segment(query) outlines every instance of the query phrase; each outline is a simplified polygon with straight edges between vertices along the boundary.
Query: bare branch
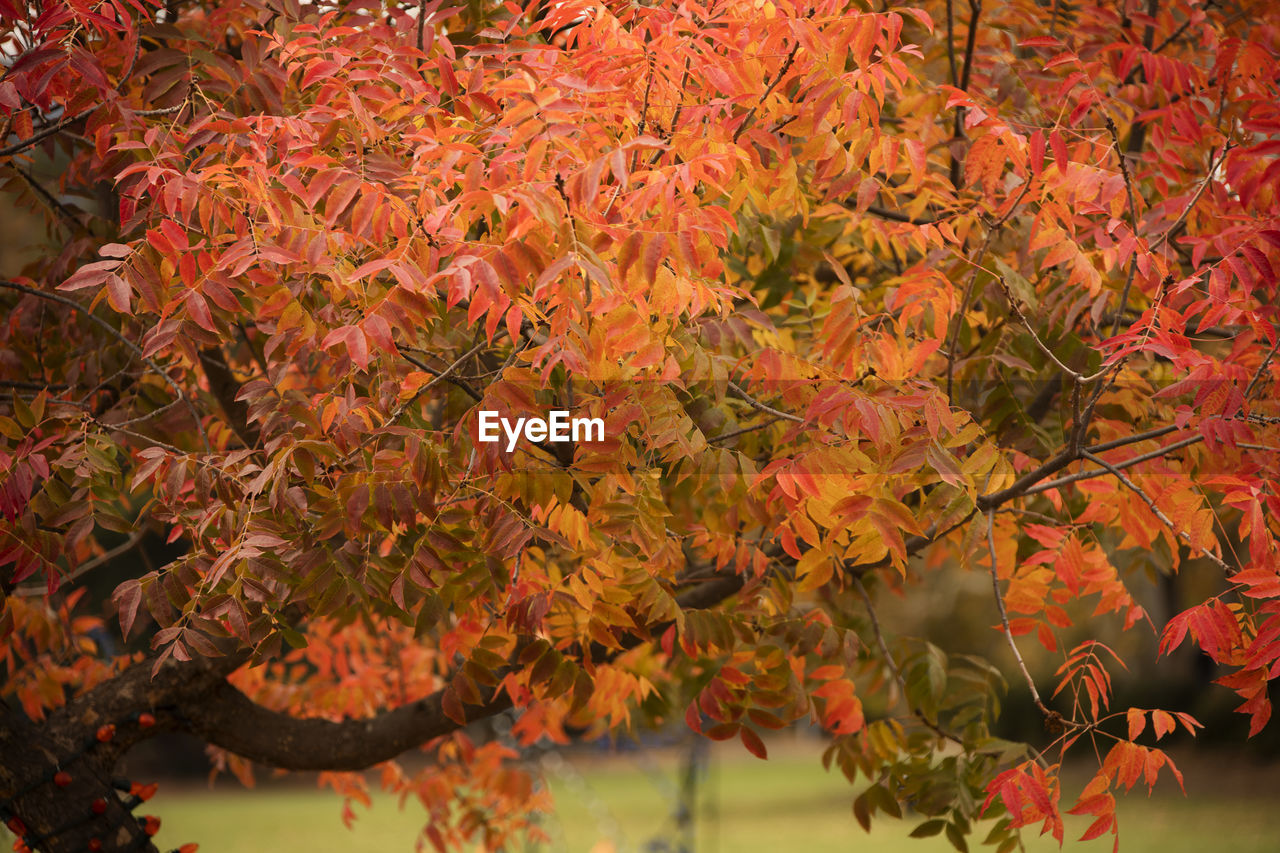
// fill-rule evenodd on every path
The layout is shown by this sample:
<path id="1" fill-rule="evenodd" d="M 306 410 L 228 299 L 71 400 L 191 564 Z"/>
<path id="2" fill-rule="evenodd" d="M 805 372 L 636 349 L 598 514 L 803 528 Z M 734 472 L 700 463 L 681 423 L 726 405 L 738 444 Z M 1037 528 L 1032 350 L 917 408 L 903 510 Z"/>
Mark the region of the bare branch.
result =
<path id="1" fill-rule="evenodd" d="M 1087 448 L 1090 452 L 1098 453 L 1146 440 L 1158 438 L 1176 431 L 1180 428 L 1173 424 L 1139 433 L 1122 437 L 1110 441 L 1092 445 Z"/>
<path id="2" fill-rule="evenodd" d="M 429 365 L 401 349 L 401 356 L 406 360 L 421 370 L 432 374 L 437 378 L 443 378 L 462 390 L 478 403 L 484 398 L 472 387 L 457 377 Z"/>
<path id="3" fill-rule="evenodd" d="M 84 117 L 97 108 L 102 104 L 96 104 L 86 109 L 67 117 L 36 132 L 32 136 L 11 145 L 0 150 L 0 157 L 6 157 L 11 156 L 34 146 L 44 139 L 54 134 Z"/>
<path id="4" fill-rule="evenodd" d="M 766 428 L 782 419 L 778 416 L 774 415 L 754 425 L 738 429 L 733 431 L 708 438 L 707 443 L 713 444 Z"/>
<path id="5" fill-rule="evenodd" d="M 882 207 L 878 205 L 869 205 L 866 209 L 866 211 L 884 219 L 920 226 L 934 223 L 938 221 L 936 217 L 922 218 L 912 217 L 895 210 Z"/>
<path id="6" fill-rule="evenodd" d="M 38 197 L 52 215 L 84 234 L 91 234 L 87 226 L 76 217 L 72 210 L 39 182 L 29 171 L 14 164 L 10 164 L 26 184 Z"/>
<path id="7" fill-rule="evenodd" d="M 792 65 L 799 48 L 798 42 L 791 49 L 777 73 L 767 85 L 757 104 L 750 109 L 734 134 L 732 141 L 736 142 L 740 136 L 750 124 L 758 110 L 781 81 Z"/>
<path id="8" fill-rule="evenodd" d="M 949 329 L 946 353 L 947 358 L 946 387 L 948 401 L 953 402 L 953 383 L 957 341 L 974 289 L 978 273 L 983 269 L 982 265 L 987 251 L 995 235 L 1013 215 L 1021 201 L 1030 189 L 1030 180 L 1023 183 L 1020 191 L 1003 215 L 988 228 L 982 244 L 971 262 L 972 269 L 962 297 L 954 318 L 954 325 Z"/>
<path id="9" fill-rule="evenodd" d="M 1009 288 L 1002 275 L 997 280 L 1019 322 L 1030 335 L 1037 346 L 1057 367 L 1072 378 L 1076 384 L 1089 383 L 1105 375 L 1110 368 L 1104 368 L 1090 375 L 1083 375 L 1064 364 L 1056 355 L 1041 339 L 1023 313 L 1019 304 Z"/>

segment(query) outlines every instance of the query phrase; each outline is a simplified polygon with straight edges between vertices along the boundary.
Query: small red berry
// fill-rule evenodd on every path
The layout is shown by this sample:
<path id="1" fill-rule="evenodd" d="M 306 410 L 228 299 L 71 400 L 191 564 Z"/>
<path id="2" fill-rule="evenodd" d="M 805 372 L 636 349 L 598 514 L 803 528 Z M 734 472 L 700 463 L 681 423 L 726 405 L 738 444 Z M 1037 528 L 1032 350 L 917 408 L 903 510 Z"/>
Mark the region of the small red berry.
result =
<path id="1" fill-rule="evenodd" d="M 154 816 L 148 815 L 143 818 L 143 828 L 145 833 L 149 836 L 153 836 L 158 833 L 160 826 L 160 819 Z"/>
<path id="2" fill-rule="evenodd" d="M 102 850 L 102 841 L 95 837 L 89 840 L 88 845 L 88 849 L 91 851 L 98 851 Z"/>
<path id="3" fill-rule="evenodd" d="M 21 836 L 26 834 L 27 829 L 24 822 L 19 817 L 12 817 L 6 821 L 6 827 L 15 835 Z"/>
<path id="4" fill-rule="evenodd" d="M 100 742 L 105 743 L 109 741 L 114 737 L 116 730 L 115 724 L 107 724 L 102 726 L 97 730 L 96 739 Z"/>
<path id="5" fill-rule="evenodd" d="M 101 798 L 96 798 L 91 804 L 91 810 L 96 815 L 101 815 L 106 811 L 107 803 L 105 799 Z"/>
<path id="6" fill-rule="evenodd" d="M 66 787 L 72 783 L 72 777 L 67 771 L 58 771 L 54 777 L 54 783 L 59 787 Z"/>
<path id="7" fill-rule="evenodd" d="M 155 725 L 156 721 L 154 715 L 147 713 L 142 713 L 139 717 L 138 722 L 140 727 L 145 728 L 149 728 Z"/>

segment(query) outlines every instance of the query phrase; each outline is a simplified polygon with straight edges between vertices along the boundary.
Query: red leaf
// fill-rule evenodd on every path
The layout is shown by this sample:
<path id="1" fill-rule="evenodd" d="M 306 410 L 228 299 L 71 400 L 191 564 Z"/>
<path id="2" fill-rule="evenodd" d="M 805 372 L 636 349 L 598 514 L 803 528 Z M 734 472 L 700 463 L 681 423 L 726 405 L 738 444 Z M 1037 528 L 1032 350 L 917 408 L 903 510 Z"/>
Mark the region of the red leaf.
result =
<path id="1" fill-rule="evenodd" d="M 646 281 L 651 285 L 655 282 L 658 268 L 664 256 L 666 247 L 666 235 L 662 233 L 657 233 L 645 248 L 643 259 L 643 270 Z"/>
<path id="2" fill-rule="evenodd" d="M 216 332 L 217 328 L 207 303 L 203 296 L 195 291 L 189 291 L 186 300 L 186 306 L 188 313 L 196 324 L 208 331 Z"/>
<path id="3" fill-rule="evenodd" d="M 64 291 L 73 291 L 101 285 L 106 281 L 110 272 L 120 266 L 121 260 L 106 260 L 89 263 L 81 267 L 56 289 Z"/>
<path id="4" fill-rule="evenodd" d="M 1128 732 L 1129 730 L 1128 739 L 1134 742 L 1146 727 L 1146 718 L 1145 713 L 1142 709 L 1134 708 L 1130 708 L 1127 712 Z"/>
<path id="5" fill-rule="evenodd" d="M 126 281 L 120 276 L 113 273 L 107 277 L 106 288 L 108 302 L 117 312 L 128 315 L 132 315 L 132 308 L 131 304 L 132 290 Z"/>
<path id="6" fill-rule="evenodd" d="M 1064 175 L 1066 174 L 1069 162 L 1067 148 L 1060 131 L 1054 130 L 1050 135 L 1050 143 L 1058 170 Z"/>
<path id="7" fill-rule="evenodd" d="M 752 754 L 761 759 L 767 759 L 767 749 L 765 745 L 758 735 L 749 727 L 743 726 L 740 730 L 740 737 L 744 745 Z"/>
<path id="8" fill-rule="evenodd" d="M 1098 818 L 1086 831 L 1081 837 L 1079 841 L 1088 841 L 1097 838 L 1112 828 L 1114 821 L 1114 815 L 1110 814 L 1104 814 Z"/>
<path id="9" fill-rule="evenodd" d="M 128 637 L 135 622 L 142 600 L 141 582 L 135 579 L 131 579 L 119 585 L 112 595 L 112 600 L 116 605 L 123 636 Z"/>

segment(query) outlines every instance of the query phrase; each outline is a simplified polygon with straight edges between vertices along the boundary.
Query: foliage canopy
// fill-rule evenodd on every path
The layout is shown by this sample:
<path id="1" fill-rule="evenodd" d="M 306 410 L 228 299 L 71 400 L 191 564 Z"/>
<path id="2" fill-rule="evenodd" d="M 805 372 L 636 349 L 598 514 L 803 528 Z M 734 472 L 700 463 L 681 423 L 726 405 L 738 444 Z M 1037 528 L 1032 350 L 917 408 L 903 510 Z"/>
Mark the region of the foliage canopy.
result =
<path id="1" fill-rule="evenodd" d="M 160 730 L 196 733 L 231 765 L 313 770 L 351 799 L 364 797 L 363 769 L 380 764 L 382 785 L 423 803 L 425 841 L 441 849 L 517 838 L 545 797 L 503 744 L 467 736 L 464 725 L 514 707 L 519 742 L 621 732 L 675 720 L 766 757 L 762 733 L 808 719 L 831 735 L 827 763 L 869 786 L 853 800 L 859 822 L 910 804 L 960 849 L 979 816 L 999 818 L 988 840 L 1005 852 L 1025 825 L 1063 837 L 1063 812 L 1094 816 L 1087 838 L 1116 832 L 1114 792 L 1177 770 L 1154 742 L 1197 721 L 1179 710 L 1113 707 L 1106 623 L 1158 636 L 1162 652 L 1190 641 L 1219 665 L 1257 733 L 1271 714 L 1266 690 L 1280 663 L 1276 265 L 1280 263 L 1278 13 L 1272 2 L 936 3 L 883 10 L 841 0 L 720 0 L 673 4 L 222 1 L 0 0 L 6 70 L 0 81 L 0 174 L 9 192 L 48 215 L 49 249 L 3 291 L 0 537 L 5 725 L 0 730 L 0 803 L 14 831 L 36 850 L 153 849 L 130 811 L 148 790 L 112 791 L 112 768 L 132 745 Z M 992 662 L 900 635 L 875 610 L 887 591 L 913 599 L 947 566 L 989 580 L 991 623 L 1008 643 Z M 533 417 L 555 408 L 606 421 L 603 443 L 502 445 L 476 441 L 478 411 Z M 1216 587 L 1180 614 L 1149 614 L 1141 590 L 1190 559 L 1213 565 Z M 1005 679 L 1032 696 L 1046 735 L 1024 746 L 991 734 Z M 1098 756 L 1098 773 L 1083 791 L 1063 791 L 1056 771 L 1071 748 Z M 105 631 L 83 595 L 108 571 L 124 571 Z M 1062 660 L 1055 682 L 1036 685 L 1019 650 L 1039 642 Z M 172 561 L 148 565 L 147 536 L 174 544 Z M 418 747 L 434 760 L 412 771 L 394 759 Z"/>

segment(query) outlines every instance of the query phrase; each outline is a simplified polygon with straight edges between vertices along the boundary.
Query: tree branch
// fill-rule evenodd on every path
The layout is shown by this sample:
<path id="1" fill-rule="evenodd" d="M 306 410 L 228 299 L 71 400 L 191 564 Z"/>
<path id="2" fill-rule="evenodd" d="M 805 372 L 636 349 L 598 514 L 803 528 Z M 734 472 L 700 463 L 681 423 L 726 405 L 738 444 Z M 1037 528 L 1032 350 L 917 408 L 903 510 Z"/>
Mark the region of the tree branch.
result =
<path id="1" fill-rule="evenodd" d="M 1193 548 L 1212 561 L 1227 574 L 1231 573 L 1230 567 L 1219 557 L 1204 547 L 1192 542 L 1190 535 L 1174 526 L 1172 522 L 1146 493 L 1115 466 L 1091 453 L 1086 451 L 1084 456 L 1104 468 L 1143 500 L 1152 512 L 1175 536 L 1183 539 Z"/>
<path id="2" fill-rule="evenodd" d="M 1034 704 L 1046 718 L 1046 722 L 1055 722 L 1071 725 L 1078 725 L 1074 721 L 1065 719 L 1061 715 L 1047 707 L 1043 701 L 1020 653 L 1011 629 L 999 583 L 997 558 L 994 533 L 994 509 L 987 511 L 987 537 L 990 560 L 990 572 L 994 597 L 999 611 L 1003 632 L 1011 649 L 1018 667 L 1030 691 Z"/>
<path id="3" fill-rule="evenodd" d="M 140 527 L 131 534 L 124 542 L 81 564 L 68 574 L 59 579 L 59 585 L 72 582 L 80 578 L 97 568 L 133 550 L 142 540 L 147 532 L 145 528 Z M 28 585 L 19 585 L 15 591 L 17 595 L 28 596 L 44 595 L 48 588 L 47 584 L 43 583 Z"/>
<path id="4" fill-rule="evenodd" d="M 922 709 L 911 704 L 908 696 L 907 685 L 899 667 L 889 650 L 881 629 L 878 617 L 870 597 L 860 579 L 855 576 L 854 586 L 862 600 L 869 616 L 874 637 L 883 658 L 902 694 L 903 700 L 914 715 L 927 727 L 944 739 L 952 741 L 963 748 L 964 744 L 963 740 L 954 734 L 943 729 L 926 715 Z"/>
<path id="5" fill-rule="evenodd" d="M 169 385 L 179 399 L 183 400 L 191 415 L 195 428 L 200 436 L 205 450 L 210 452 L 211 448 L 198 411 L 179 385 L 153 360 L 145 355 L 137 345 L 104 320 L 72 299 L 6 280 L 0 279 L 0 288 L 9 289 L 68 306 L 94 323 L 120 342 L 149 367 Z"/>
<path id="6" fill-rule="evenodd" d="M 898 211 L 886 208 L 876 205 L 869 205 L 866 209 L 866 211 L 884 219 L 920 226 L 934 223 L 938 221 L 937 218 L 932 217 L 928 218 L 918 218 L 909 216 Z"/>
<path id="7" fill-rule="evenodd" d="M 228 366 L 223 351 L 218 347 L 208 347 L 200 350 L 198 354 L 199 361 L 208 379 L 210 390 L 227 416 L 228 423 L 244 445 L 248 448 L 255 448 L 261 439 L 259 427 L 248 420 L 248 406 L 246 402 L 237 398 L 241 385 Z"/>
<path id="8" fill-rule="evenodd" d="M 1111 469 L 1118 470 L 1127 468 L 1145 461 L 1161 457 L 1184 447 L 1196 444 L 1204 440 L 1202 435 L 1197 435 L 1112 465 Z M 1075 482 L 1100 476 L 1109 473 L 1108 469 L 1097 468 L 1085 470 L 1050 481 L 1041 483 L 1026 490 L 1023 496 L 1029 496 L 1060 487 Z M 1082 455 L 1091 457 L 1090 451 L 1082 451 Z"/>
<path id="9" fill-rule="evenodd" d="M 754 398 L 734 382 L 730 381 L 727 386 L 734 394 L 756 410 L 774 417 L 798 423 L 803 423 L 804 419 L 791 413 L 780 411 L 760 402 Z"/>
<path id="10" fill-rule="evenodd" d="M 73 123 L 86 116 L 102 104 L 96 104 L 86 109 L 63 119 L 36 132 L 32 136 L 11 145 L 0 150 L 0 157 L 6 157 L 11 156 L 34 146 L 44 139 L 54 134 Z"/>
<path id="11" fill-rule="evenodd" d="M 1223 146 L 1221 154 L 1211 160 L 1204 177 L 1191 198 L 1173 224 L 1163 232 L 1157 240 L 1150 246 L 1148 251 L 1154 252 L 1170 239 L 1173 234 L 1184 224 L 1192 210 L 1211 182 L 1213 173 L 1221 164 L 1233 146 L 1229 140 Z"/>

